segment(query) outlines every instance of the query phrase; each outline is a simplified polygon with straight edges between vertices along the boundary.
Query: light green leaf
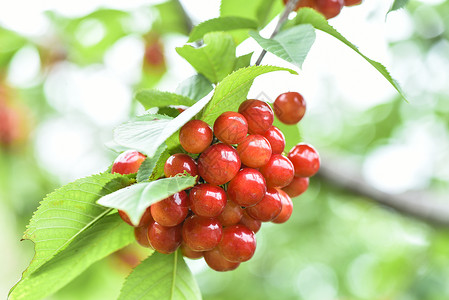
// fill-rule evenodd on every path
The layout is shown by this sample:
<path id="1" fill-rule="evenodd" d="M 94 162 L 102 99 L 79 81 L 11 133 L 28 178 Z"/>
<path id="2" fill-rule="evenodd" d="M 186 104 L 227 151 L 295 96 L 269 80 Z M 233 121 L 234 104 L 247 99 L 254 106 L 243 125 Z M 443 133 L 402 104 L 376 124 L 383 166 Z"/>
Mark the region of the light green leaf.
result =
<path id="1" fill-rule="evenodd" d="M 380 63 L 370 59 L 359 51 L 358 48 L 341 35 L 338 31 L 328 24 L 327 20 L 325 19 L 323 15 L 312 9 L 308 8 L 302 8 L 298 13 L 295 19 L 295 24 L 309 24 L 322 31 L 327 33 L 341 41 L 360 55 L 366 60 L 374 67 L 388 80 L 404 99 L 406 98 L 400 86 L 397 81 L 393 79 L 387 69 Z"/>
<path id="2" fill-rule="evenodd" d="M 249 67 L 251 63 L 251 59 L 254 52 L 249 53 L 238 57 L 237 56 L 234 68 L 235 71 L 241 68 Z"/>
<path id="3" fill-rule="evenodd" d="M 190 21 L 187 17 L 179 1 L 175 0 L 169 0 L 153 6 L 153 8 L 157 10 L 157 18 L 154 22 L 151 29 L 162 34 L 169 33 L 179 33 L 184 35 L 188 35 L 191 29 L 192 25 Z"/>
<path id="4" fill-rule="evenodd" d="M 137 182 L 140 183 L 138 182 L 148 181 L 152 175 L 153 174 L 157 171 L 157 165 L 161 158 L 161 157 L 165 157 L 164 153 L 167 152 L 167 146 L 166 144 L 162 144 L 157 150 L 154 156 L 150 158 L 148 157 L 146 158 L 140 167 L 137 174 Z"/>
<path id="5" fill-rule="evenodd" d="M 259 24 L 259 27 L 263 27 L 270 22 L 272 18 L 278 14 L 282 9 L 282 2 L 277 0 L 254 0 L 250 1 L 232 0 L 222 0 L 220 8 L 220 16 L 236 16 L 250 19 L 257 20 Z"/>
<path id="6" fill-rule="evenodd" d="M 220 114 L 226 111 L 237 111 L 240 104 L 245 101 L 254 79 L 260 75 L 275 71 L 287 71 L 293 74 L 298 74 L 291 69 L 273 66 L 253 66 L 251 67 L 243 68 L 234 72 L 219 83 L 212 98 L 212 99 L 204 109 L 200 118 L 211 125 Z"/>
<path id="7" fill-rule="evenodd" d="M 311 25 L 305 24 L 307 25 L 299 25 L 280 32 L 278 35 L 271 39 L 266 39 L 261 37 L 258 32 L 254 31 L 250 32 L 250 36 L 254 38 L 262 48 L 291 63 L 299 67 L 301 67 L 309 51 L 315 40 L 315 30 Z"/>
<path id="8" fill-rule="evenodd" d="M 71 281 L 85 270 L 92 264 L 101 259 L 133 242 L 134 238 L 132 227 L 127 224 L 120 219 L 117 214 L 106 216 L 100 220 L 93 226 L 84 231 L 77 236 L 70 245 L 16 285 L 10 295 L 10 299 L 24 299 L 28 300 L 41 299 L 57 291 Z"/>
<path id="9" fill-rule="evenodd" d="M 212 32 L 214 33 L 209 33 L 204 36 L 204 45 L 198 48 L 188 45 L 176 48 L 177 53 L 188 61 L 199 73 L 204 75 L 209 80 L 213 83 L 217 83 L 233 71 L 235 60 L 235 49 L 236 47 L 232 36 L 226 33 L 220 32 Z"/>
<path id="10" fill-rule="evenodd" d="M 211 19 L 197 25 L 192 31 L 189 38 L 188 42 L 193 42 L 203 38 L 204 35 L 210 32 L 221 31 L 228 31 L 240 29 L 257 29 L 258 25 L 256 21 L 251 19 L 241 17 L 229 16 L 227 17 L 222 17 Z"/>
<path id="11" fill-rule="evenodd" d="M 176 90 L 176 93 L 197 101 L 201 99 L 210 93 L 213 89 L 212 83 L 204 76 L 200 74 L 195 74 L 197 75 L 192 76 L 180 83 Z"/>
<path id="12" fill-rule="evenodd" d="M 141 90 L 136 93 L 135 99 L 141 103 L 144 107 L 147 110 L 153 107 L 164 107 L 174 105 L 192 106 L 196 101 L 185 96 L 178 95 L 173 93 L 160 91 L 153 89 L 148 89 L 146 90 Z"/>
<path id="13" fill-rule="evenodd" d="M 405 5 L 410 1 L 408 0 L 395 0 L 392 5 L 390 9 L 387 14 L 391 12 L 399 9 L 405 7 Z"/>
<path id="14" fill-rule="evenodd" d="M 177 176 L 173 177 L 161 179 L 155 181 L 138 183 L 109 194 L 99 199 L 97 203 L 107 207 L 116 208 L 125 211 L 128 215 L 132 223 L 137 225 L 139 222 L 146 209 L 152 204 L 162 200 L 176 193 L 193 186 L 196 182 L 196 178 L 191 176 Z"/>
<path id="15" fill-rule="evenodd" d="M 191 272 L 182 257 L 181 253 L 178 251 L 170 255 L 155 253 L 140 264 L 134 270 L 128 277 L 125 282 L 118 300 L 124 300 L 151 299 L 190 300 L 198 300 L 202 299 L 199 288 Z"/>

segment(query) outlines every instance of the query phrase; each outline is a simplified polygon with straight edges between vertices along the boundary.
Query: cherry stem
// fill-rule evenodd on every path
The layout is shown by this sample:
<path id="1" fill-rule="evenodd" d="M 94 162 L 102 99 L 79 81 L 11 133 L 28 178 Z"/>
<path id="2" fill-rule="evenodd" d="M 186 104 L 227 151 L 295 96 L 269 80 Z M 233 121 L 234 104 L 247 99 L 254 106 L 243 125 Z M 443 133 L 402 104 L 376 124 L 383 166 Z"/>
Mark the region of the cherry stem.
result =
<path id="1" fill-rule="evenodd" d="M 273 32 L 270 37 L 270 39 L 276 36 L 277 35 L 284 24 L 288 19 L 288 17 L 290 14 L 294 9 L 299 1 L 300 0 L 289 0 L 285 7 L 284 11 L 279 19 L 277 24 Z M 255 65 L 259 66 L 267 52 L 265 48 L 261 53 Z"/>

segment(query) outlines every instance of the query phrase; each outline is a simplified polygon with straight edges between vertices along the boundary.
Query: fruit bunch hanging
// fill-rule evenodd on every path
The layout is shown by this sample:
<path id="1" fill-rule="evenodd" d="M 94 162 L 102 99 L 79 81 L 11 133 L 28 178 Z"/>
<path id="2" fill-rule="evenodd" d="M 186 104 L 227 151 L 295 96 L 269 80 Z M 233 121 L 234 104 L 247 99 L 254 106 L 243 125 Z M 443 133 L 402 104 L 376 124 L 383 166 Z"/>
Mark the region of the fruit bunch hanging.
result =
<path id="1" fill-rule="evenodd" d="M 274 102 L 274 112 L 266 102 L 254 99 L 247 100 L 240 105 L 238 112 L 229 111 L 221 114 L 214 122 L 213 129 L 202 120 L 190 120 L 179 131 L 179 142 L 186 153 L 177 153 L 170 156 L 165 163 L 164 170 L 165 177 L 173 177 L 188 173 L 197 178 L 197 183 L 193 188 L 176 193 L 169 197 L 148 207 L 134 230 L 136 239 L 140 245 L 151 248 L 161 253 L 170 254 L 180 247 L 183 255 L 191 259 L 204 258 L 209 267 L 217 271 L 226 271 L 233 270 L 253 256 L 256 249 L 256 234 L 261 227 L 262 222 L 284 223 L 290 218 L 293 208 L 291 197 L 299 196 L 307 189 L 310 177 L 318 171 L 320 163 L 319 155 L 312 146 L 303 143 L 297 144 L 285 157 L 285 139 L 283 133 L 273 125 L 274 115 L 282 122 L 290 125 L 297 124 L 305 114 L 306 104 L 302 96 L 295 92 L 288 92 L 280 95 Z M 137 172 L 145 157 L 142 153 L 131 150 L 121 154 L 113 164 L 112 173 L 128 174 Z M 119 210 L 120 217 L 130 225 L 134 226 L 125 212 Z"/>
<path id="2" fill-rule="evenodd" d="M 335 17 L 339 15 L 344 6 L 352 6 L 361 4 L 363 0 L 299 0 L 295 8 L 296 11 L 303 7 L 307 7 L 312 8 L 323 14 L 327 18 L 325 19 L 330 19 Z M 288 4 L 288 0 L 283 0 L 284 4 Z"/>

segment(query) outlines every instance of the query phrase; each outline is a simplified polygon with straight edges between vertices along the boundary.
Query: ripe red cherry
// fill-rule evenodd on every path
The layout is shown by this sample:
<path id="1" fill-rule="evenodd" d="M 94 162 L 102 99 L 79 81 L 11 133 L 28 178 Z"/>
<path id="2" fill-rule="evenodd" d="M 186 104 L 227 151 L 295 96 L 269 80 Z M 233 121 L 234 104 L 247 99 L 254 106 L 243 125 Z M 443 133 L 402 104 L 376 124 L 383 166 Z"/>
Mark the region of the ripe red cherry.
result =
<path id="1" fill-rule="evenodd" d="M 288 92 L 279 95 L 276 99 L 273 105 L 275 114 L 278 119 L 283 123 L 290 125 L 297 124 L 303 117 L 305 113 L 306 109 L 306 103 L 302 95 L 296 92 Z"/>
<path id="2" fill-rule="evenodd" d="M 248 122 L 242 114 L 236 112 L 228 111 L 220 115 L 216 120 L 214 124 L 214 133 L 217 138 L 222 142 L 229 145 L 234 144 L 238 144 L 247 136 L 248 132 Z"/>
<path id="3" fill-rule="evenodd" d="M 295 171 L 295 175 L 299 177 L 310 177 L 314 175 L 318 172 L 320 165 L 320 158 L 318 152 L 310 145 L 304 143 L 300 143 L 293 147 L 291 151 L 289 152 L 288 157 L 293 164 Z"/>
<path id="4" fill-rule="evenodd" d="M 306 191 L 308 187 L 309 183 L 309 178 L 307 177 L 299 177 L 295 176 L 292 182 L 287 186 L 282 189 L 284 191 L 291 197 L 296 197 L 300 195 Z"/>
<path id="5" fill-rule="evenodd" d="M 228 200 L 226 205 L 225 206 L 223 211 L 217 218 L 222 225 L 223 226 L 227 226 L 236 225 L 241 219 L 243 215 L 243 210 L 239 205 L 234 202 L 230 200 Z"/>
<path id="6" fill-rule="evenodd" d="M 186 154 L 180 153 L 176 153 L 178 154 L 171 155 L 167 160 L 164 166 L 164 173 L 166 177 L 172 177 L 179 174 L 183 174 L 185 171 L 191 175 L 194 176 L 198 175 L 198 168 L 196 162 L 191 157 Z"/>
<path id="7" fill-rule="evenodd" d="M 290 218 L 293 210 L 293 204 L 291 198 L 283 190 L 279 190 L 280 196 L 281 194 L 282 208 L 281 213 L 271 222 L 274 223 L 278 224 L 285 223 Z"/>
<path id="8" fill-rule="evenodd" d="M 221 214 L 227 202 L 227 198 L 226 193 L 221 187 L 215 186 L 208 184 L 200 184 L 192 188 L 189 195 L 190 205 L 191 210 L 197 215 L 199 216 L 211 218 L 212 217 L 216 217 Z"/>
<path id="9" fill-rule="evenodd" d="M 263 136 L 268 140 L 271 146 L 272 152 L 274 154 L 282 154 L 285 148 L 285 139 L 284 135 L 280 129 L 274 126 L 272 126 L 265 132 Z"/>
<path id="10" fill-rule="evenodd" d="M 218 249 L 219 248 L 215 248 L 209 251 L 205 252 L 204 253 L 204 258 L 209 267 L 214 270 L 220 272 L 230 271 L 236 269 L 240 264 L 241 263 L 231 262 L 225 259 Z"/>
<path id="11" fill-rule="evenodd" d="M 256 220 L 259 220 L 263 222 L 267 222 L 272 220 L 277 217 L 280 213 L 282 209 L 282 204 L 281 197 L 277 189 L 273 188 L 268 188 L 267 192 L 263 198 L 259 203 L 253 206 L 246 209 L 247 214 Z"/>
<path id="12" fill-rule="evenodd" d="M 113 164 L 111 172 L 114 173 L 118 173 L 123 175 L 128 174 L 137 173 L 142 163 L 146 157 L 142 154 L 137 151 L 133 150 L 127 150 L 119 155 L 115 160 Z"/>
<path id="13" fill-rule="evenodd" d="M 184 125 L 181 129 L 179 135 L 179 139 L 180 143 L 184 150 L 190 153 L 198 154 L 202 152 L 209 147 L 212 142 L 213 138 L 213 134 L 212 130 L 208 124 L 203 121 L 199 120 L 191 120 Z"/>
<path id="14" fill-rule="evenodd" d="M 220 143 L 211 146 L 202 153 L 198 159 L 198 170 L 201 177 L 207 182 L 213 185 L 221 185 L 226 183 L 234 177 L 240 169 L 241 163 L 240 159 L 236 150 L 230 146 Z"/>
<path id="15" fill-rule="evenodd" d="M 338 15 L 341 11 L 344 5 L 344 0 L 316 0 L 317 8 L 319 12 L 320 12 L 328 19 L 332 18 Z"/>
<path id="16" fill-rule="evenodd" d="M 358 5 L 362 3 L 362 0 L 344 0 L 344 5 L 347 6 L 351 6 Z"/>
<path id="17" fill-rule="evenodd" d="M 183 225 L 182 232 L 182 236 L 184 241 L 188 247 L 195 251 L 207 251 L 212 249 L 216 247 L 220 241 L 222 237 L 222 226 L 216 218 L 206 218 L 194 215 L 190 216 L 192 217 L 187 218 Z"/>
<path id="18" fill-rule="evenodd" d="M 266 180 L 267 187 L 283 187 L 289 184 L 293 180 L 294 174 L 294 168 L 292 163 L 289 159 L 282 155 L 278 154 L 273 154 L 268 163 L 260 169 L 260 171 Z"/>
<path id="19" fill-rule="evenodd" d="M 241 160 L 244 165 L 253 168 L 257 168 L 261 167 L 266 164 L 269 160 L 271 156 L 272 152 L 271 146 L 268 140 L 264 137 L 260 135 L 249 135 L 238 145 L 237 150 Z"/>
<path id="20" fill-rule="evenodd" d="M 192 259 L 198 259 L 202 257 L 203 257 L 203 252 L 199 251 L 193 251 L 190 247 L 186 246 L 188 245 L 184 242 L 183 241 L 180 247 L 183 256 Z"/>
<path id="21" fill-rule="evenodd" d="M 232 225 L 234 226 L 225 227 L 223 230 L 223 235 L 222 239 L 218 245 L 218 249 L 225 259 L 232 262 L 241 262 L 248 261 L 254 254 L 256 247 L 256 240 L 254 232 L 249 229 L 243 225 Z"/>
<path id="22" fill-rule="evenodd" d="M 156 39 L 146 46 L 144 56 L 144 60 L 145 64 L 149 67 L 153 66 L 154 67 L 165 65 L 165 61 L 163 45 L 159 40 L 160 39 Z"/>
<path id="23" fill-rule="evenodd" d="M 145 211 L 139 222 L 139 223 L 137 226 L 133 225 L 128 215 L 124 211 L 120 210 L 118 210 L 119 215 L 122 219 L 124 221 L 128 224 L 135 227 L 140 227 L 145 226 L 149 224 L 154 221 L 151 214 L 150 207 L 148 207 Z"/>
<path id="24" fill-rule="evenodd" d="M 153 204 L 150 206 L 151 210 L 151 214 L 154 220 L 161 225 L 166 227 L 170 227 L 175 226 L 183 222 L 187 215 L 189 211 L 189 206 L 187 193 L 185 191 L 181 191 L 163 200 Z"/>
<path id="25" fill-rule="evenodd" d="M 239 112 L 245 117 L 248 123 L 248 129 L 250 134 L 258 134 L 262 135 L 266 131 L 272 126 L 274 118 L 273 112 L 270 106 L 266 103 L 262 101 L 254 99 L 244 101 L 239 108 Z"/>
<path id="26" fill-rule="evenodd" d="M 240 171 L 237 174 L 229 183 L 227 192 L 230 200 L 234 201 L 238 205 L 247 207 L 252 206 L 256 204 L 261 201 L 265 194 L 266 190 L 266 185 L 265 180 L 261 173 L 255 169 L 249 168 L 245 168 Z"/>
<path id="27" fill-rule="evenodd" d="M 299 0 L 297 4 L 295 10 L 296 11 L 300 9 L 298 8 L 306 7 L 315 8 L 316 10 L 316 5 L 315 0 Z M 283 0 L 284 4 L 287 4 L 288 0 Z"/>
<path id="28" fill-rule="evenodd" d="M 161 253 L 168 254 L 172 253 L 178 249 L 181 244 L 182 240 L 182 236 L 181 232 L 182 228 L 182 224 L 174 227 L 165 227 L 161 225 L 156 222 L 152 222 L 148 228 L 148 236 L 151 246 L 157 251 Z"/>
<path id="29" fill-rule="evenodd" d="M 142 246 L 148 248 L 152 248 L 148 237 L 148 226 L 144 226 L 142 227 L 138 227 L 134 228 L 134 235 L 137 242 Z"/>
<path id="30" fill-rule="evenodd" d="M 260 220 L 256 220 L 247 214 L 246 208 L 243 213 L 243 215 L 239 223 L 240 224 L 245 226 L 249 229 L 255 233 L 256 233 L 260 230 L 262 223 Z"/>

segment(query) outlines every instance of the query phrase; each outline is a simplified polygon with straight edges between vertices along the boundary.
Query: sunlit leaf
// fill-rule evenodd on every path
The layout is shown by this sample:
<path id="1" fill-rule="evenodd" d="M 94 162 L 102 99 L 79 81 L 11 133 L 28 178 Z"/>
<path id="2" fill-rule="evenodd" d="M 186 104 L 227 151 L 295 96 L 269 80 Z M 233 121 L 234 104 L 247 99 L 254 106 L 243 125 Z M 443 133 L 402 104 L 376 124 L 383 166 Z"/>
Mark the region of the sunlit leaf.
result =
<path id="1" fill-rule="evenodd" d="M 135 96 L 136 100 L 142 104 L 146 110 L 155 107 L 163 107 L 171 105 L 180 105 L 189 106 L 193 105 L 196 101 L 185 96 L 179 95 L 174 93 L 166 92 L 161 91 L 153 89 L 149 89 L 145 90 L 141 90 L 137 92 Z"/>
<path id="2" fill-rule="evenodd" d="M 195 100 L 197 101 L 201 99 L 210 93 L 213 89 L 212 83 L 204 76 L 200 74 L 195 74 L 197 75 L 192 76 L 185 80 L 180 83 L 176 90 L 176 93 Z"/>
<path id="3" fill-rule="evenodd" d="M 197 25 L 192 31 L 189 38 L 188 42 L 193 42 L 203 38 L 204 35 L 210 32 L 219 31 L 228 31 L 240 29 L 257 29 L 258 25 L 257 22 L 251 19 L 240 17 L 228 16 L 230 17 L 222 17 L 211 19 Z"/>

